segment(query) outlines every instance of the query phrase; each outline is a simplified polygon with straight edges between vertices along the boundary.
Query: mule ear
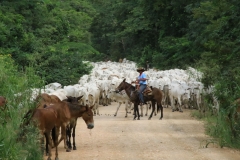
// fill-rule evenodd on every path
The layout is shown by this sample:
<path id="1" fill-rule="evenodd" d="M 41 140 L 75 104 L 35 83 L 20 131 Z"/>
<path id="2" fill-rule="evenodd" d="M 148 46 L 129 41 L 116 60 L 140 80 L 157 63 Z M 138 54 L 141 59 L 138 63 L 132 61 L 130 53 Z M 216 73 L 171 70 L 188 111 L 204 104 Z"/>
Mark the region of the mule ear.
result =
<path id="1" fill-rule="evenodd" d="M 78 100 L 82 99 L 83 95 L 78 97 L 77 96 L 77 100 Z"/>
<path id="2" fill-rule="evenodd" d="M 91 108 L 89 109 L 93 109 L 94 105 L 89 107 Z"/>
<path id="3" fill-rule="evenodd" d="M 126 78 L 124 78 L 123 82 L 127 81 L 126 80 Z"/>

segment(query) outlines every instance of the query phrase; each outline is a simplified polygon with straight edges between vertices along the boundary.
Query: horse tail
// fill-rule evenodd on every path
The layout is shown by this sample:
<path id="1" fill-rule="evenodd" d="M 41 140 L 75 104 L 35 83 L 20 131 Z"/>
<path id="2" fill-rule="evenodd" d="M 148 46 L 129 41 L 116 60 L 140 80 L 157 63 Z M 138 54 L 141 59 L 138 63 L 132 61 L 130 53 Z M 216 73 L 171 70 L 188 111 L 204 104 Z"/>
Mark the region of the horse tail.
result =
<path id="1" fill-rule="evenodd" d="M 24 115 L 23 120 L 21 124 L 22 127 L 28 125 L 29 125 L 31 119 L 34 113 L 35 113 L 35 109 L 31 109 Z"/>
<path id="2" fill-rule="evenodd" d="M 21 141 L 25 141 L 25 137 L 26 139 L 25 135 L 27 131 L 27 128 L 26 128 L 30 123 L 30 121 L 32 117 L 35 112 L 35 109 L 30 109 L 24 116 L 21 123 L 20 124 L 20 130 L 19 132 L 16 141 L 17 139 L 17 142 Z"/>

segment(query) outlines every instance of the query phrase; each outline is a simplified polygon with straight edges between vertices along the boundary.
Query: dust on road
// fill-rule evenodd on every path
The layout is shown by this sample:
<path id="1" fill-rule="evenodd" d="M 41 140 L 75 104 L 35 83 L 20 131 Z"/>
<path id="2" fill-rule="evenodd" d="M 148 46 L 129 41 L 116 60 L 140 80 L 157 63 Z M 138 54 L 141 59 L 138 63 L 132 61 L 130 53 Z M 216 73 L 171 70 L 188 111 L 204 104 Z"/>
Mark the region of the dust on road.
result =
<path id="1" fill-rule="evenodd" d="M 240 151 L 227 148 L 221 148 L 216 144 L 210 144 L 207 149 L 202 147 L 207 144 L 205 142 L 212 139 L 204 134 L 204 124 L 200 121 L 196 120 L 190 116 L 190 110 L 186 110 L 182 113 L 178 112 L 171 112 L 171 108 L 164 108 L 164 115 L 163 120 L 159 120 L 160 114 L 154 116 L 149 121 L 147 116 L 141 117 L 141 120 L 133 120 L 133 115 L 129 114 L 128 118 L 124 118 L 125 114 L 124 106 L 120 107 L 117 117 L 112 116 L 116 110 L 118 104 L 113 102 L 111 106 L 100 106 L 99 110 L 101 115 L 94 117 L 95 127 L 91 130 L 87 129 L 86 125 L 80 117 L 78 120 L 78 124 L 76 130 L 76 142 L 77 150 L 73 150 L 70 152 L 65 152 L 63 145 L 63 141 L 59 146 L 59 160 L 75 160 L 79 159 L 98 160 L 178 160 L 240 160 Z M 51 150 L 54 158 L 55 151 Z M 46 155 L 43 159 L 47 159 Z"/>

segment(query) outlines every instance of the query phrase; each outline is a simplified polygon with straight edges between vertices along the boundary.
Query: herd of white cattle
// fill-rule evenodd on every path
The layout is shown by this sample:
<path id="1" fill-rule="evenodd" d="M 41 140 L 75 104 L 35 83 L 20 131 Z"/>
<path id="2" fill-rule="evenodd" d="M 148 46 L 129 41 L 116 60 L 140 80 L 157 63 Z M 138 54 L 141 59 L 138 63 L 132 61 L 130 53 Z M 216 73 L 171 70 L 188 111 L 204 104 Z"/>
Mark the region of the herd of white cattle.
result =
<path id="1" fill-rule="evenodd" d="M 137 65 L 135 62 L 124 59 L 121 63 L 108 61 L 109 62 L 83 62 L 85 63 L 89 63 L 94 67 L 89 75 L 83 75 L 76 84 L 64 86 L 57 82 L 48 84 L 42 90 L 41 88 L 41 93 L 46 93 L 50 95 L 54 95 L 58 96 L 60 100 L 66 99 L 66 96 L 71 96 L 76 97 L 83 96 L 81 103 L 85 105 L 87 104 L 94 105 L 94 114 L 99 114 L 99 105 L 109 105 L 112 101 L 119 102 L 119 105 L 115 114 L 115 117 L 119 108 L 122 103 L 126 103 L 126 117 L 128 112 L 130 101 L 129 103 L 129 98 L 125 92 L 118 93 L 114 92 L 120 83 L 125 79 L 130 83 L 133 81 L 135 81 L 139 74 L 136 70 L 137 70 Z M 165 107 L 171 106 L 173 111 L 178 110 L 182 113 L 182 107 L 189 108 L 193 108 L 194 106 L 201 111 L 202 101 L 202 93 L 211 93 L 213 89 L 206 89 L 200 81 L 202 76 L 202 73 L 193 68 L 189 67 L 187 70 L 177 69 L 166 70 L 162 71 L 153 69 L 150 69 L 145 72 L 148 78 L 147 82 L 149 86 L 155 87 L 161 89 L 164 94 L 162 102 Z M 214 108 L 218 111 L 219 106 L 216 99 L 213 95 L 214 104 Z M 39 89 L 33 89 L 33 100 L 39 93 Z M 191 101 L 193 103 L 188 103 Z"/>

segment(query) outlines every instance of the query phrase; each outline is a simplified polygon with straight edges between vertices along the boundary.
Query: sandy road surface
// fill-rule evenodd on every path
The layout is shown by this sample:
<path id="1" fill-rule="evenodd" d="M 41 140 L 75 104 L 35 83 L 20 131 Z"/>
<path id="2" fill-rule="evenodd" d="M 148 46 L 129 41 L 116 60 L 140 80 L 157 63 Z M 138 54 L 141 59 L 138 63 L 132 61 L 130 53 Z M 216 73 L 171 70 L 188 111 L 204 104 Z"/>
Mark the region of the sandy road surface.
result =
<path id="1" fill-rule="evenodd" d="M 124 106 L 120 107 L 117 117 L 112 116 L 114 115 L 118 103 L 112 103 L 112 106 L 100 106 L 100 116 L 94 116 L 95 124 L 94 129 L 90 130 L 87 129 L 86 125 L 82 119 L 78 119 L 78 123 L 76 131 L 76 138 L 77 150 L 73 150 L 72 152 L 65 152 L 62 142 L 59 146 L 59 160 L 78 160 L 82 159 L 95 160 L 240 160 L 240 151 L 227 148 L 219 148 L 217 144 L 208 146 L 208 148 L 201 147 L 206 143 L 203 141 L 212 139 L 204 134 L 204 130 L 203 123 L 195 119 L 190 116 L 190 111 L 185 109 L 183 113 L 177 112 L 173 112 L 168 108 L 164 108 L 164 116 L 163 120 L 159 120 L 160 114 L 154 117 L 149 121 L 147 116 L 141 117 L 141 120 L 132 120 L 134 115 L 130 114 L 128 118 L 125 118 Z"/>

